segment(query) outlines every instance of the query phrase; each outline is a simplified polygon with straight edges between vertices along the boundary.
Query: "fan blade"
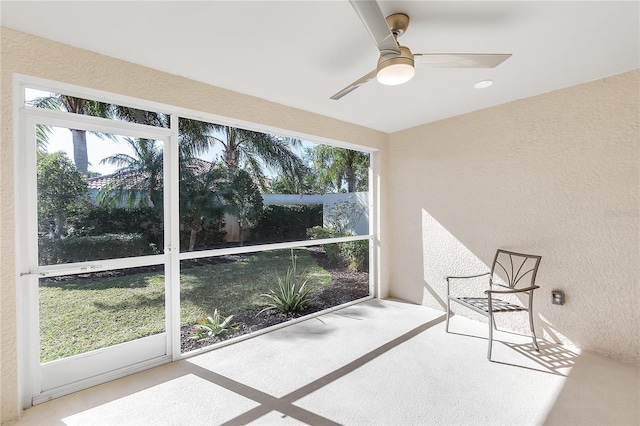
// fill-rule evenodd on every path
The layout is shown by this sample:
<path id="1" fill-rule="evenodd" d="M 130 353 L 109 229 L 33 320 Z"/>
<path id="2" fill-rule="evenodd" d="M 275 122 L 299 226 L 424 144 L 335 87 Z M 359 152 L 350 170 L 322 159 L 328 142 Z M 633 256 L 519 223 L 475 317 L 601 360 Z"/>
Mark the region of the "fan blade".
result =
<path id="1" fill-rule="evenodd" d="M 352 83 L 329 98 L 335 100 L 341 99 L 343 97 L 348 94 L 362 85 L 375 78 L 377 73 L 377 69 L 374 70 Z"/>
<path id="2" fill-rule="evenodd" d="M 400 54 L 400 50 L 398 44 L 385 19 L 376 1 L 362 1 L 350 0 L 351 4 L 374 40 L 381 54 L 389 54 L 391 53 Z"/>
<path id="3" fill-rule="evenodd" d="M 425 66 L 435 68 L 493 68 L 500 64 L 513 55 L 510 54 L 414 54 L 415 66 Z"/>

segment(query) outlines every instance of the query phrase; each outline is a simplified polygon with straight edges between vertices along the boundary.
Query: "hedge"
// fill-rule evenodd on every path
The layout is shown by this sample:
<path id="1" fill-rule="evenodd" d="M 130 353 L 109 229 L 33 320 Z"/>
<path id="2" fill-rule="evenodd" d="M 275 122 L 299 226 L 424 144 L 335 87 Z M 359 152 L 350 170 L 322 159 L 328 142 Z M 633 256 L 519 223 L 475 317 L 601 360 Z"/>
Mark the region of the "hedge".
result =
<path id="1" fill-rule="evenodd" d="M 306 229 L 322 224 L 323 205 L 301 205 L 281 206 L 275 205 L 264 207 L 253 230 L 254 237 L 257 241 L 264 242 L 281 242 L 301 240 L 306 239 Z"/>
<path id="2" fill-rule="evenodd" d="M 72 229 L 72 235 L 80 237 L 89 236 L 98 236 L 108 234 L 141 234 L 150 243 L 154 244 L 158 247 L 162 247 L 164 243 L 162 238 L 164 233 L 162 215 L 155 209 L 150 207 L 140 208 L 118 208 L 110 209 L 99 206 L 91 206 L 93 207 L 76 215 L 71 216 L 68 220 L 68 224 Z"/>
<path id="3" fill-rule="evenodd" d="M 97 236 L 74 236 L 57 240 L 41 236 L 39 240 L 39 264 L 56 264 L 128 257 L 154 254 L 158 254 L 158 248 L 154 244 L 150 244 L 142 234 L 106 234 Z"/>

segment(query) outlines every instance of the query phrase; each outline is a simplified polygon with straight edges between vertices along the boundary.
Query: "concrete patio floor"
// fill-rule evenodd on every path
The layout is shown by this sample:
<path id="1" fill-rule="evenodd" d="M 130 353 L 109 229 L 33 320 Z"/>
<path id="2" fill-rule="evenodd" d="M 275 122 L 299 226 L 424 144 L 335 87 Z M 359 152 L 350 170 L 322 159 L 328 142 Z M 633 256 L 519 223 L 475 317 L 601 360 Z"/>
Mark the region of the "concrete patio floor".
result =
<path id="1" fill-rule="evenodd" d="M 448 424 L 597 424 L 640 425 L 640 367 L 616 362 L 595 354 L 577 353 L 552 343 L 540 341 L 540 353 L 532 351 L 529 337 L 503 332 L 497 332 L 492 363 L 486 360 L 486 325 L 458 316 L 451 319 L 451 335 L 444 332 L 444 312 L 396 301 L 374 299 L 206 353 L 139 373 L 26 409 L 17 425 L 104 425 L 173 424 L 190 425 L 219 424 L 407 425 Z"/>

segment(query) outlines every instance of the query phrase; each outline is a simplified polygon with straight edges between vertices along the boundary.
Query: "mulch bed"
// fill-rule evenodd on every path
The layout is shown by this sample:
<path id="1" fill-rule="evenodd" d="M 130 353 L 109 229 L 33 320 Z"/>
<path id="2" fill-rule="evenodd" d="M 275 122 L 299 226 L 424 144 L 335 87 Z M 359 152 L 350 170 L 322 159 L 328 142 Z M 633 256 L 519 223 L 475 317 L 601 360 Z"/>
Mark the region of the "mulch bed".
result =
<path id="1" fill-rule="evenodd" d="M 181 352 L 184 353 L 265 328 L 346 303 L 363 298 L 369 295 L 369 274 L 365 272 L 355 272 L 341 266 L 337 266 L 331 263 L 322 249 L 313 247 L 308 250 L 318 265 L 330 272 L 334 284 L 311 295 L 311 302 L 309 307 L 301 312 L 286 314 L 273 310 L 261 312 L 261 308 L 234 314 L 233 323 L 239 328 L 234 332 L 200 340 L 190 339 L 189 334 L 192 326 L 187 325 L 181 326 Z"/>

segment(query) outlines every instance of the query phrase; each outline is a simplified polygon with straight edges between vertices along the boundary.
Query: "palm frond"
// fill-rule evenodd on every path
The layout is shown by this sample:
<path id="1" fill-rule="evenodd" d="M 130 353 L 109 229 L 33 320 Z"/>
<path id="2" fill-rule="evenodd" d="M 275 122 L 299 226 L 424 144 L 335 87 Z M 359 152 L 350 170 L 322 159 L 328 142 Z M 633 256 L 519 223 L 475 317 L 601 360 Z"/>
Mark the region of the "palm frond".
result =
<path id="1" fill-rule="evenodd" d="M 156 140 L 126 138 L 126 142 L 130 145 L 133 151 L 133 155 L 121 153 L 110 156 L 101 160 L 101 164 L 110 164 L 119 167 L 112 176 L 110 183 L 99 192 L 99 202 L 103 203 L 112 204 L 114 200 L 124 203 L 129 206 L 137 205 L 148 206 L 151 202 L 155 208 L 161 208 L 163 177 L 163 153 Z"/>
<path id="2" fill-rule="evenodd" d="M 61 109 L 62 105 L 60 95 L 53 95 L 55 96 L 42 97 L 38 97 L 32 100 L 27 102 L 28 105 L 38 108 L 57 110 Z"/>
<path id="3" fill-rule="evenodd" d="M 268 167 L 293 179 L 301 179 L 304 174 L 305 168 L 303 160 L 292 150 L 291 139 L 278 137 L 273 135 L 257 132 L 253 132 L 244 130 L 240 132 L 245 142 L 241 153 L 247 156 L 250 154 L 257 156 Z"/>
<path id="4" fill-rule="evenodd" d="M 36 146 L 39 154 L 46 154 L 49 140 L 49 136 L 51 135 L 52 131 L 51 127 L 46 125 L 38 124 L 36 126 Z"/>

